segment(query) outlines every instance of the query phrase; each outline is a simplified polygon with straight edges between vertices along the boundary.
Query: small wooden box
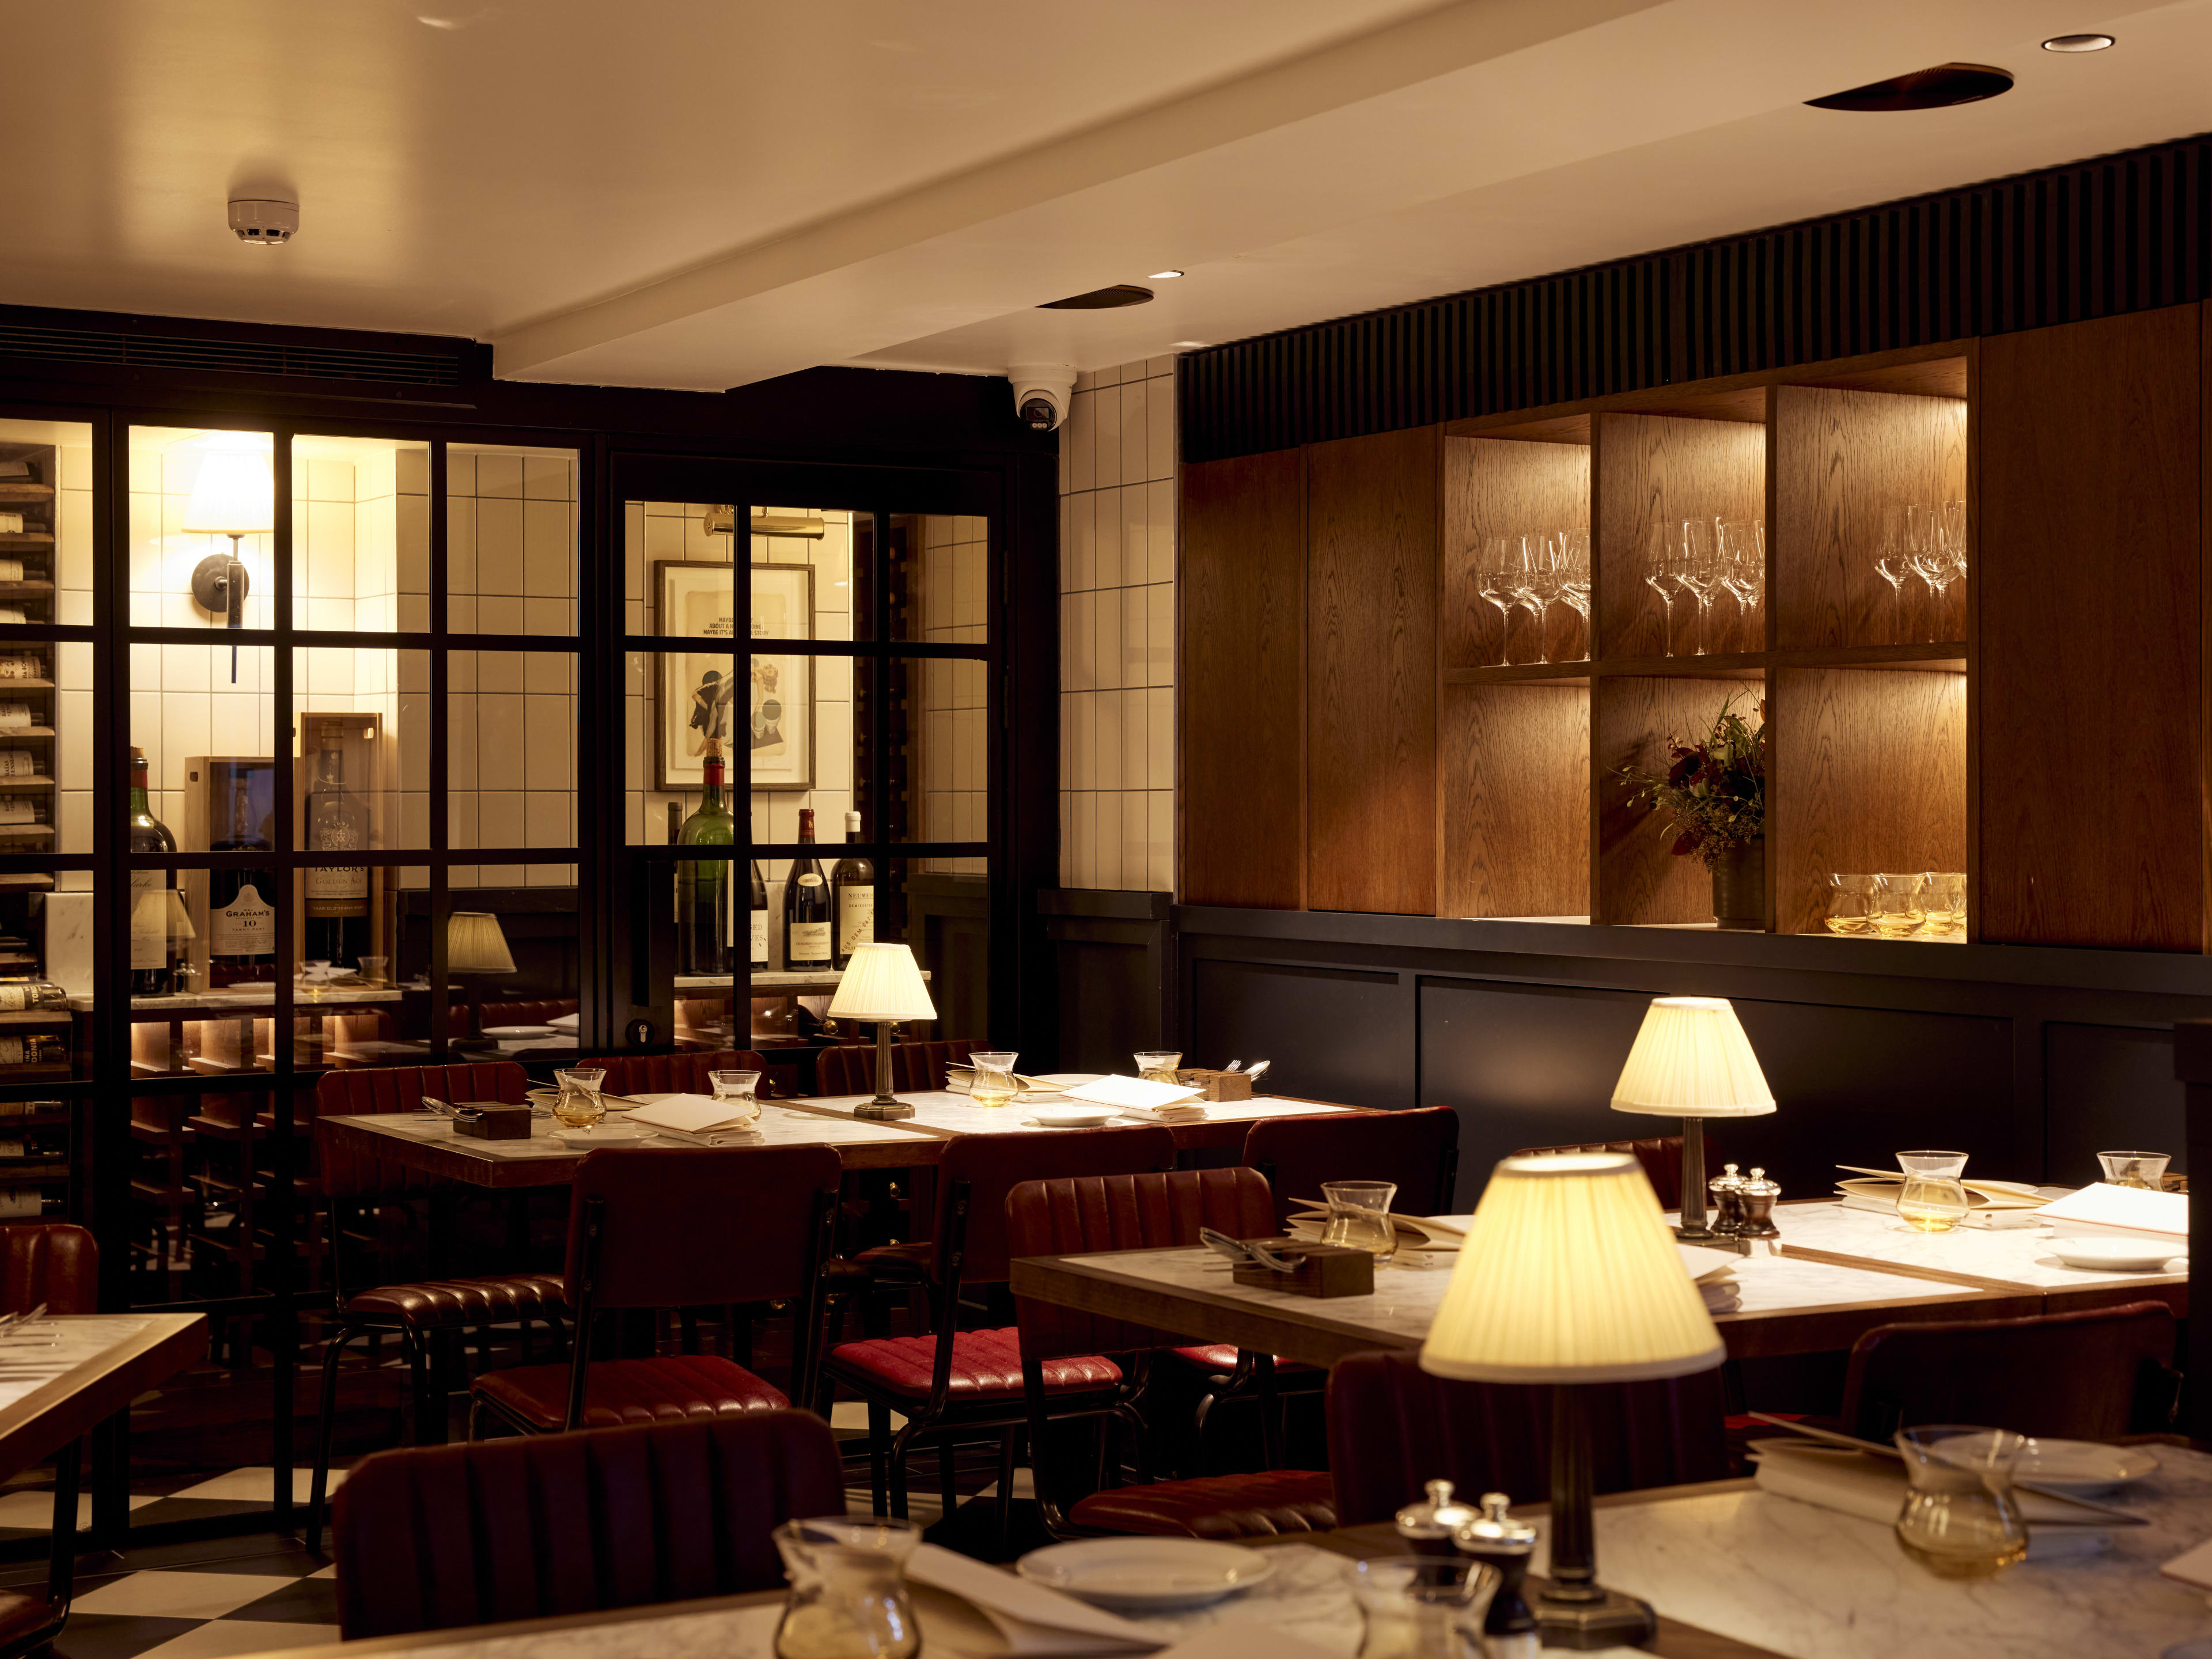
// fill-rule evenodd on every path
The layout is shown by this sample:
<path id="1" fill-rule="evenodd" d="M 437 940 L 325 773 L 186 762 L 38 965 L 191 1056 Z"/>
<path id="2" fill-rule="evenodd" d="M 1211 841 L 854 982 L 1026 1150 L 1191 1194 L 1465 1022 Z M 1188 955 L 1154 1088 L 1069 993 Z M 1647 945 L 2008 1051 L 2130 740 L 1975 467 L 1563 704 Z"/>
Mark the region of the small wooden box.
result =
<path id="1" fill-rule="evenodd" d="M 529 1105 L 490 1102 L 455 1103 L 457 1108 L 472 1109 L 477 1115 L 455 1117 L 454 1134 L 487 1139 L 527 1139 L 532 1133 L 532 1114 Z"/>
<path id="2" fill-rule="evenodd" d="M 1209 1103 L 1244 1101 L 1253 1098 L 1250 1076 L 1242 1072 L 1231 1073 L 1198 1068 L 1184 1068 L 1176 1073 L 1179 1083 L 1184 1086 L 1202 1090 L 1201 1099 Z"/>
<path id="3" fill-rule="evenodd" d="M 1322 1298 L 1373 1293 L 1375 1259 L 1371 1253 L 1350 1248 L 1281 1238 L 1258 1240 L 1279 1257 L 1299 1259 L 1298 1272 L 1283 1273 L 1255 1263 L 1245 1262 L 1232 1266 L 1232 1280 L 1237 1284 Z"/>

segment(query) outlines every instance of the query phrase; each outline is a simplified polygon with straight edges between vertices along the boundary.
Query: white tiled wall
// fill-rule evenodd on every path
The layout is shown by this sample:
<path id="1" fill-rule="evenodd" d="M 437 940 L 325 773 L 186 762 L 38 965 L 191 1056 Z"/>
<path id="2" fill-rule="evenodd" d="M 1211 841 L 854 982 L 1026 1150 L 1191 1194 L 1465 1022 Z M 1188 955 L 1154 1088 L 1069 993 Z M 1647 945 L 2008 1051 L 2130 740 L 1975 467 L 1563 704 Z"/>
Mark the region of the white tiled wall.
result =
<path id="1" fill-rule="evenodd" d="M 1061 881 L 1066 887 L 1172 891 L 1175 776 L 1174 652 L 1176 508 L 1175 358 L 1164 356 L 1082 375 L 1061 436 Z"/>
<path id="2" fill-rule="evenodd" d="M 57 851 L 90 854 L 94 845 L 92 756 L 93 647 L 90 643 L 64 643 L 55 646 L 57 673 L 55 763 L 58 767 L 55 811 Z M 58 445 L 54 619 L 59 624 L 88 624 L 92 620 L 93 558 L 92 452 L 87 445 Z M 56 885 L 66 890 L 90 890 L 94 878 L 91 872 L 58 872 Z"/>
<path id="3" fill-rule="evenodd" d="M 913 830 L 917 839 L 984 842 L 988 834 L 988 667 L 979 661 L 930 660 L 922 665 L 915 748 L 920 777 L 920 817 Z M 927 642 L 982 644 L 988 640 L 988 520 L 981 517 L 928 515 L 920 520 L 922 545 L 917 635 Z M 922 861 L 925 869 L 959 873 L 984 873 L 985 860 L 951 858 Z"/>

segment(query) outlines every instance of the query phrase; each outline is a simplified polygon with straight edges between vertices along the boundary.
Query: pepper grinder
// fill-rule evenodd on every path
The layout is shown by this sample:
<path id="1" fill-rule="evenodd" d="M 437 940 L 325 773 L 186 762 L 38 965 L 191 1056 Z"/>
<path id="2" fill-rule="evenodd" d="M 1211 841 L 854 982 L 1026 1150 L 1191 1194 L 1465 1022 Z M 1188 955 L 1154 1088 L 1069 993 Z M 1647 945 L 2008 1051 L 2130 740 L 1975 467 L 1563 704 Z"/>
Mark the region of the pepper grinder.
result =
<path id="1" fill-rule="evenodd" d="M 1450 1557 L 1455 1554 L 1455 1538 L 1460 1528 L 1480 1521 L 1479 1511 L 1453 1499 L 1454 1482 L 1439 1479 L 1425 1483 L 1426 1499 L 1398 1510 L 1395 1518 L 1396 1531 L 1416 1555 Z"/>
<path id="2" fill-rule="evenodd" d="M 1763 1168 L 1754 1165 L 1741 1188 L 1740 1195 L 1744 1218 L 1738 1235 L 1744 1239 L 1775 1239 L 1781 1237 L 1771 1215 L 1781 1192 L 1778 1184 L 1766 1178 Z"/>
<path id="3" fill-rule="evenodd" d="M 1742 1190 L 1745 1183 L 1735 1163 L 1724 1164 L 1723 1174 L 1708 1183 L 1717 1212 L 1712 1231 L 1718 1237 L 1733 1239 L 1741 1234 L 1744 1220 Z"/>
<path id="4" fill-rule="evenodd" d="M 1538 1659 L 1540 1645 L 1538 1624 L 1523 1595 L 1524 1582 L 1537 1534 L 1534 1527 L 1510 1518 L 1510 1498 L 1495 1491 L 1481 1497 L 1480 1517 L 1462 1523 L 1454 1536 L 1457 1550 L 1498 1569 L 1501 1580 L 1488 1609 L 1484 1627 L 1488 1659 Z"/>

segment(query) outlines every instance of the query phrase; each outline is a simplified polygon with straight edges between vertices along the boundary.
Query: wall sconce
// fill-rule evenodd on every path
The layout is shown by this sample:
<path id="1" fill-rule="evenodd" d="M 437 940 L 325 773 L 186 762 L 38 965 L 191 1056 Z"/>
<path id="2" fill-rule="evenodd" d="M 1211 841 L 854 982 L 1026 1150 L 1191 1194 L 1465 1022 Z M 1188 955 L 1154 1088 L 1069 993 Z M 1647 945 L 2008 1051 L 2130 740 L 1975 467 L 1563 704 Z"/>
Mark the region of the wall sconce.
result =
<path id="1" fill-rule="evenodd" d="M 262 449 L 210 449 L 203 457 L 180 528 L 186 532 L 228 535 L 232 544 L 228 553 L 210 554 L 194 568 L 191 585 L 195 600 L 211 615 L 224 616 L 228 629 L 242 628 L 248 580 L 239 550 L 243 536 L 273 532 L 273 479 L 269 453 Z M 237 683 L 237 647 L 233 647 L 231 680 Z"/>

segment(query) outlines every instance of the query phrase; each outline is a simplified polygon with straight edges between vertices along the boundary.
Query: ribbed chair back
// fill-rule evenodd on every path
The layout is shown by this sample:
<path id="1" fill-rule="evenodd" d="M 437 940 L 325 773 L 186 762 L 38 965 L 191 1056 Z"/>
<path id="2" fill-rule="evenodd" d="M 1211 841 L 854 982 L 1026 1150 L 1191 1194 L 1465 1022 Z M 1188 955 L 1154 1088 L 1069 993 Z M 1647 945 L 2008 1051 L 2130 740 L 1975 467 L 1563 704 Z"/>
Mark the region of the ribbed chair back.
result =
<path id="1" fill-rule="evenodd" d="M 98 1311 L 98 1251 L 94 1235 L 82 1226 L 59 1223 L 34 1223 L 0 1226 L 0 1312 L 23 1313 L 43 1304 L 50 1313 L 59 1315 L 92 1314 Z"/>
<path id="2" fill-rule="evenodd" d="M 2142 1301 L 2112 1307 L 2005 1320 L 1893 1324 L 1867 1331 L 1853 1345 L 1846 1376 L 1842 1419 L 1849 1433 L 1885 1442 L 1900 1426 L 1934 1423 L 1983 1423 L 2043 1437 L 2103 1440 L 2133 1432 L 2163 1432 L 2170 1428 L 2178 1393 L 2176 1316 L 2163 1302 Z"/>
<path id="3" fill-rule="evenodd" d="M 842 1466 L 829 1425 L 805 1411 L 781 1411 L 380 1453 L 359 1463 L 335 1496 L 335 1552 L 342 1632 L 344 1640 L 599 1611 L 780 1588 L 785 1581 L 771 1533 L 784 1520 L 844 1513 Z"/>
<path id="4" fill-rule="evenodd" d="M 895 1090 L 916 1091 L 944 1090 L 947 1066 L 966 1060 L 977 1045 L 968 1040 L 893 1043 L 891 1053 Z M 877 1085 L 875 1048 L 871 1045 L 823 1049 L 817 1054 L 817 1096 L 822 1097 L 873 1093 Z"/>
<path id="5" fill-rule="evenodd" d="M 1238 1238 L 1268 1237 L 1274 1228 L 1273 1205 L 1265 1180 L 1248 1167 L 1024 1182 L 1012 1189 L 1006 1201 L 1008 1253 L 1012 1258 L 1195 1246 L 1204 1227 Z M 1016 1302 L 1024 1358 L 1130 1352 L 1188 1342 L 1188 1337 L 1021 1297 Z"/>
<path id="6" fill-rule="evenodd" d="M 1512 1155 L 1516 1157 L 1601 1152 L 1626 1152 L 1636 1157 L 1650 1182 L 1663 1210 L 1680 1208 L 1684 1137 L 1678 1135 L 1524 1148 Z M 1703 1137 L 1706 1178 L 1720 1174 L 1723 1159 L 1709 1129 Z"/>
<path id="7" fill-rule="evenodd" d="M 710 1073 L 720 1070 L 750 1070 L 763 1073 L 760 1092 L 766 1098 L 769 1082 L 769 1061 L 756 1051 L 722 1050 L 719 1052 L 641 1055 L 620 1054 L 580 1059 L 569 1063 L 577 1067 L 601 1066 L 607 1073 L 601 1087 L 607 1092 L 623 1095 L 711 1092 Z"/>
<path id="8" fill-rule="evenodd" d="M 577 998 L 535 1000 L 482 1005 L 478 1011 L 477 1027 L 478 1030 L 503 1026 L 549 1024 L 553 1019 L 578 1012 L 580 1005 Z"/>
<path id="9" fill-rule="evenodd" d="M 524 1103 L 530 1080 L 522 1066 L 500 1061 L 420 1067 L 370 1067 L 325 1073 L 317 1082 L 314 1097 L 318 1164 L 325 1194 L 335 1199 L 356 1199 L 424 1193 L 447 1184 L 438 1178 L 374 1155 L 341 1149 L 319 1121 L 325 1115 L 391 1114 L 417 1111 L 425 1095 L 450 1103 L 490 1100 L 513 1104 Z"/>
<path id="10" fill-rule="evenodd" d="M 1243 1162 L 1265 1176 L 1273 1194 L 1279 1220 L 1307 1200 L 1320 1200 L 1322 1182 L 1336 1181 L 1389 1181 L 1398 1188 L 1393 1207 L 1405 1214 L 1450 1213 L 1457 1167 L 1458 1115 L 1451 1107 L 1433 1107 L 1395 1111 L 1263 1119 L 1255 1123 L 1246 1137 Z"/>
<path id="11" fill-rule="evenodd" d="M 1446 1478 L 1469 1498 L 1499 1490 L 1520 1504 L 1549 1498 L 1552 1390 L 1549 1386 L 1491 1384 L 1443 1379 L 1424 1372 L 1411 1352 L 1352 1354 L 1333 1369 L 1328 1390 L 1330 1466 L 1335 1484 L 1339 1525 L 1350 1527 L 1385 1521 L 1422 1495 L 1425 1481 Z M 1717 1369 L 1672 1380 L 1589 1386 L 1595 1491 L 1602 1493 L 1723 1479 L 1729 1474 L 1722 1372 Z"/>
<path id="12" fill-rule="evenodd" d="M 1173 1133 L 1164 1126 L 1146 1125 L 1042 1133 L 963 1134 L 948 1142 L 938 1167 L 938 1205 L 930 1273 L 934 1281 L 969 1286 L 1005 1283 L 1009 1273 L 1008 1194 L 1023 1182 L 1086 1176 L 1124 1176 L 1165 1170 L 1176 1162 Z"/>

